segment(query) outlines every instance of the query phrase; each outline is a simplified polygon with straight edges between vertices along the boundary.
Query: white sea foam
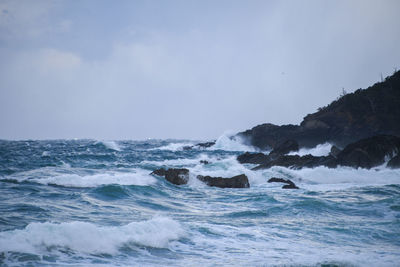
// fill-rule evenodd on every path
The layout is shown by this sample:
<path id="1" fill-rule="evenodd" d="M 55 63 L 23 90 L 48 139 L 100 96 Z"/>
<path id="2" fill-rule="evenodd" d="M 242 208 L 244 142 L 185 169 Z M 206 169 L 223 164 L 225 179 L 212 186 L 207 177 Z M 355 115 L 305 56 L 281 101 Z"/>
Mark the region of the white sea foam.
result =
<path id="1" fill-rule="evenodd" d="M 195 144 L 186 142 L 184 143 L 171 143 L 167 145 L 155 148 L 149 149 L 152 150 L 162 150 L 177 151 L 181 151 L 185 148 L 183 147 L 192 146 Z"/>
<path id="2" fill-rule="evenodd" d="M 43 184 L 54 184 L 69 187 L 94 187 L 102 185 L 114 184 L 125 185 L 136 185 L 143 186 L 150 185 L 154 184 L 157 180 L 153 177 L 143 170 L 139 170 L 128 173 L 113 172 L 89 175 L 67 174 L 63 174 L 50 177 L 46 178 L 40 178 L 26 179 L 24 180 L 34 181 Z"/>
<path id="3" fill-rule="evenodd" d="M 121 151 L 121 148 L 119 144 L 115 141 L 108 140 L 104 140 L 99 142 L 103 144 L 103 145 L 109 149 L 117 151 Z"/>
<path id="4" fill-rule="evenodd" d="M 177 240 L 184 236 L 185 232 L 179 223 L 169 218 L 163 217 L 157 217 L 150 220 L 139 222 L 134 222 L 121 226 L 99 226 L 91 223 L 75 221 L 58 224 L 49 222 L 41 223 L 30 223 L 25 229 L 2 232 L 0 232 L 0 251 L 5 252 L 9 251 L 31 253 L 45 253 L 56 248 L 67 248 L 80 253 L 99 253 L 116 254 L 121 247 L 125 245 L 133 245 L 146 246 L 158 248 L 168 248 L 171 241 Z"/>
<path id="5" fill-rule="evenodd" d="M 332 145 L 333 144 L 328 143 L 324 143 L 322 144 L 318 144 L 316 147 L 312 148 L 302 148 L 298 150 L 300 151 L 294 152 L 290 152 L 289 155 L 298 155 L 303 156 L 309 154 L 310 154 L 314 156 L 328 156 L 330 152 Z"/>
<path id="6" fill-rule="evenodd" d="M 348 167 L 338 167 L 334 169 L 325 167 L 305 168 L 298 170 L 276 166 L 266 170 L 257 171 L 262 173 L 266 177 L 280 177 L 292 179 L 295 182 L 299 183 L 300 187 L 303 188 L 317 190 L 324 190 L 342 189 L 350 187 L 382 185 L 396 184 L 400 184 L 400 169 L 390 169 L 381 167 L 373 169 L 356 169 Z"/>
<path id="7" fill-rule="evenodd" d="M 325 243 L 321 236 L 321 240 L 315 239 L 310 236 L 304 235 L 305 229 L 287 229 L 287 226 L 292 224 L 291 220 L 298 220 L 291 218 L 287 219 L 283 217 L 278 219 L 279 223 L 273 218 L 265 218 L 266 225 L 262 223 L 256 226 L 240 227 L 224 224 L 194 223 L 199 229 L 206 229 L 211 235 L 206 235 L 202 233 L 193 233 L 191 240 L 196 246 L 196 252 L 208 259 L 213 259 L 213 264 L 219 265 L 220 262 L 225 266 L 242 266 L 246 265 L 253 266 L 282 266 L 319 266 L 323 263 L 335 263 L 341 266 L 391 266 L 398 261 L 398 253 L 395 246 L 384 244 L 377 250 L 376 244 L 361 244 L 356 247 L 352 245 L 350 241 L 344 243 L 338 242 Z M 205 260 L 201 264 L 197 258 L 192 262 L 190 258 L 185 260 L 185 265 L 208 265 L 209 261 Z M 323 236 L 333 240 L 337 240 L 337 236 Z M 192 247 L 187 247 L 181 246 L 183 250 L 191 251 Z"/>
<path id="8" fill-rule="evenodd" d="M 167 167 L 174 166 L 187 166 L 199 164 L 201 160 L 213 161 L 218 160 L 214 157 L 211 157 L 205 154 L 200 154 L 198 157 L 194 158 L 186 158 L 174 159 L 159 161 L 151 161 L 145 160 L 140 163 L 143 164 L 148 165 L 165 166 L 169 166 Z"/>
<path id="9" fill-rule="evenodd" d="M 192 175 L 191 178 L 200 175 L 229 178 L 237 175 L 244 174 L 248 177 L 250 186 L 254 186 L 260 184 L 266 183 L 266 180 L 262 173 L 253 171 L 241 164 L 236 160 L 236 156 L 230 156 L 222 159 L 208 158 L 209 164 L 198 164 L 194 166 L 189 166 L 187 167 Z M 200 183 L 189 181 L 189 185 L 196 186 Z"/>
<path id="10" fill-rule="evenodd" d="M 234 135 L 236 134 L 230 131 L 226 131 L 228 132 L 223 133 L 216 141 L 215 145 L 207 149 L 211 150 L 215 150 L 236 151 L 245 151 L 254 152 L 258 150 L 254 147 L 246 145 L 243 139 L 238 136 Z"/>

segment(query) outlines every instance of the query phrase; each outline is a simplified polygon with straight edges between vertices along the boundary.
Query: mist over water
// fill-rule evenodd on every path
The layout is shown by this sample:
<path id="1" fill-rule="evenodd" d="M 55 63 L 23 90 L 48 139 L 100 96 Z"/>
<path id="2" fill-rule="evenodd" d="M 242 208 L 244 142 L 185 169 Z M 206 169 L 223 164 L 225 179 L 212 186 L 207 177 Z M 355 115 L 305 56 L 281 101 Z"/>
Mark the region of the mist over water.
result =
<path id="1" fill-rule="evenodd" d="M 69 140 L 45 141 L 0 141 L 0 266 L 30 265 L 37 266 L 99 266 L 200 266 L 260 266 L 288 265 L 293 266 L 320 266 L 324 264 L 343 266 L 395 266 L 400 260 L 400 171 L 381 167 L 369 170 L 345 168 L 330 169 L 323 167 L 299 170 L 277 167 L 259 171 L 250 170 L 252 166 L 239 164 L 235 159 L 244 145 L 222 135 L 214 149 L 181 149 L 196 142 L 173 140 L 125 141 Z M 250 189 L 225 189 L 208 187 L 194 177 L 199 174 L 214 176 L 229 177 L 243 173 L 249 177 Z M 148 175 L 153 170 L 162 167 L 185 167 L 191 171 L 188 185 L 174 186 L 160 177 Z M 299 186 L 300 190 L 282 190 L 281 185 L 266 183 L 271 176 L 291 179 Z M 311 150 L 319 153 L 325 149 L 326 144 Z M 210 164 L 202 164 L 199 160 L 206 160 Z"/>

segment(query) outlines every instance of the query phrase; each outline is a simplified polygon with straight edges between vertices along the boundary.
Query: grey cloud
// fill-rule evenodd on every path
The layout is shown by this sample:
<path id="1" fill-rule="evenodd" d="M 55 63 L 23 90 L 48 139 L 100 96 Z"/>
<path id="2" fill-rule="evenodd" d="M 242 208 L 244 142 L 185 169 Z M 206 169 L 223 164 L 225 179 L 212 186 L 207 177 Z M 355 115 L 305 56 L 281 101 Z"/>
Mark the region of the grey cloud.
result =
<path id="1" fill-rule="evenodd" d="M 40 37 L 27 34 L 14 39 L 9 38 L 0 42 L 0 53 L 4 60 L 0 64 L 0 123 L 4 126 L 0 132 L 0 138 L 92 138 L 111 139 L 184 138 L 201 139 L 214 138 L 228 129 L 239 131 L 263 122 L 284 123 L 298 123 L 303 116 L 328 103 L 339 95 L 343 87 L 349 91 L 370 85 L 378 80 L 381 72 L 386 76 L 400 63 L 400 53 L 397 48 L 400 40 L 399 24 L 396 12 L 400 6 L 397 1 L 334 1 L 235 2 L 167 2 L 121 2 L 119 7 L 107 2 L 87 1 L 81 3 L 62 1 L 56 6 L 41 2 L 43 17 L 28 16 L 33 31 L 42 29 Z M 21 30 L 18 22 L 0 25 L 0 32 Z"/>

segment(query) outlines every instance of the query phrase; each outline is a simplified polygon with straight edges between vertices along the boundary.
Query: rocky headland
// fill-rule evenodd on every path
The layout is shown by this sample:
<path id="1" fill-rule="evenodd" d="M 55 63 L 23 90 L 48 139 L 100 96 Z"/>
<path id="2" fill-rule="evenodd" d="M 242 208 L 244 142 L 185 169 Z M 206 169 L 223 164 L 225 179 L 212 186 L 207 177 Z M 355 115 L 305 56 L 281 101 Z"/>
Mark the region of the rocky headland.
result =
<path id="1" fill-rule="evenodd" d="M 267 153 L 246 152 L 236 157 L 241 164 L 255 164 L 252 170 L 266 169 L 275 166 L 279 166 L 297 169 L 322 166 L 332 168 L 343 166 L 368 169 L 386 164 L 387 168 L 400 168 L 400 70 L 383 81 L 375 84 L 367 89 L 359 89 L 352 93 L 342 95 L 336 100 L 312 114 L 308 114 L 299 125 L 277 125 L 266 123 L 240 133 L 236 135 L 248 144 L 262 151 L 271 151 Z M 196 178 L 208 185 L 223 188 L 248 188 L 250 184 L 246 175 L 242 174 L 229 178 L 197 175 Z M 189 179 L 189 169 L 171 169 L 159 169 L 152 172 L 153 175 L 161 176 L 171 183 L 178 185 L 185 185 Z M 307 155 L 298 155 L 290 152 L 296 152 L 300 149 L 313 147 L 325 143 L 333 144 L 328 155 L 321 156 Z M 283 189 L 299 189 L 291 180 L 273 177 L 268 180 L 269 183 L 283 183 Z M 215 140 L 190 146 L 184 147 L 184 150 L 199 149 L 206 149 L 215 145 Z M 208 161 L 201 161 L 200 164 L 208 164 Z"/>
<path id="2" fill-rule="evenodd" d="M 359 89 L 352 93 L 344 94 L 336 100 L 312 114 L 308 114 L 299 125 L 282 125 L 280 126 L 268 123 L 259 125 L 251 129 L 238 133 L 238 136 L 243 137 L 249 144 L 262 150 L 274 149 L 279 145 L 288 140 L 293 140 L 297 142 L 300 147 L 314 147 L 319 144 L 327 142 L 333 143 L 340 147 L 344 147 L 349 144 L 365 138 L 383 134 L 388 135 L 400 136 L 400 71 L 396 71 L 392 76 L 388 77 L 383 81 L 375 84 L 367 89 Z"/>
<path id="3" fill-rule="evenodd" d="M 387 163 L 387 167 L 394 168 L 400 168 L 400 71 L 396 71 L 393 75 L 378 83 L 366 89 L 358 89 L 353 93 L 345 94 L 325 107 L 319 108 L 318 112 L 306 115 L 300 125 L 283 125 L 263 124 L 246 131 L 238 133 L 237 136 L 241 137 L 249 144 L 261 150 L 273 150 L 268 154 L 247 152 L 238 156 L 238 162 L 258 164 L 253 170 L 268 168 L 275 166 L 281 166 L 295 168 L 325 166 L 331 168 L 339 166 L 347 166 L 357 168 L 365 168 L 369 169 Z M 327 142 L 333 144 L 330 154 L 326 156 L 300 155 L 288 155 L 289 152 L 295 152 L 302 148 L 309 148 Z"/>

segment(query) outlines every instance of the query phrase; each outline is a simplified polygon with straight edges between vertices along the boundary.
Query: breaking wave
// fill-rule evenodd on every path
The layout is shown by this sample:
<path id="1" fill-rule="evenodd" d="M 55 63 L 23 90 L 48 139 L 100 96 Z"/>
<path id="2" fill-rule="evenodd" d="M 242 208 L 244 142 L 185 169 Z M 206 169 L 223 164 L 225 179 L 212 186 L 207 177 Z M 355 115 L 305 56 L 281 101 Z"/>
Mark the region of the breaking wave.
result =
<path id="1" fill-rule="evenodd" d="M 116 141 L 103 141 L 105 140 L 99 142 L 104 145 L 106 148 L 117 151 L 121 151 L 121 148 Z"/>
<path id="2" fill-rule="evenodd" d="M 179 223 L 167 217 L 157 217 L 150 220 L 139 222 L 132 222 L 126 225 L 118 226 L 100 226 L 90 223 L 77 221 L 62 223 L 53 223 L 49 222 L 41 223 L 31 223 L 24 229 L 4 232 L 0 232 L 0 252 L 45 253 L 52 250 L 67 249 L 77 252 L 84 253 L 99 253 L 116 254 L 124 246 L 128 246 L 132 245 L 159 248 L 168 248 L 170 242 L 179 239 L 184 236 L 185 232 Z"/>
<path id="3" fill-rule="evenodd" d="M 118 184 L 119 185 L 132 185 L 145 186 L 154 184 L 157 180 L 153 177 L 143 170 L 137 171 L 138 172 L 124 173 L 120 173 L 114 172 L 98 174 L 88 175 L 68 174 L 64 174 L 50 177 L 46 178 L 42 178 L 26 179 L 26 180 L 35 182 L 43 184 L 52 184 L 69 187 L 96 187 L 102 185 Z"/>
<path id="4" fill-rule="evenodd" d="M 318 144 L 316 147 L 312 148 L 302 148 L 298 150 L 300 151 L 288 153 L 290 154 L 288 155 L 296 155 L 303 156 L 309 154 L 313 155 L 314 156 L 328 156 L 332 147 L 332 144 L 328 143 L 324 143 L 322 144 Z"/>
<path id="5" fill-rule="evenodd" d="M 221 135 L 216 141 L 215 145 L 209 148 L 209 150 L 215 150 L 236 151 L 243 151 L 256 152 L 257 150 L 255 147 L 251 146 L 245 144 L 245 142 L 241 137 L 237 136 L 232 132 L 228 131 Z"/>
<path id="6" fill-rule="evenodd" d="M 180 151 L 184 150 L 185 147 L 189 147 L 193 146 L 193 143 L 170 143 L 170 144 L 163 146 L 155 148 L 149 149 L 152 150 L 163 150 L 176 151 Z"/>

